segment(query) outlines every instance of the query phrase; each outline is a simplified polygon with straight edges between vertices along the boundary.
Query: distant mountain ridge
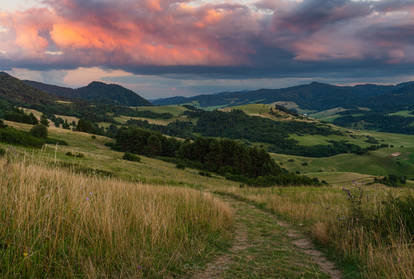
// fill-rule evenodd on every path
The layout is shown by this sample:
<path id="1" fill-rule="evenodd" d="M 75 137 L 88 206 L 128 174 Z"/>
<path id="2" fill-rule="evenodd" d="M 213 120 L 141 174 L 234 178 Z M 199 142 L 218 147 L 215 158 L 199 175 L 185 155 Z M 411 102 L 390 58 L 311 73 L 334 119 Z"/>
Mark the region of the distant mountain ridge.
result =
<path id="1" fill-rule="evenodd" d="M 200 95 L 192 97 L 177 97 L 154 100 L 152 102 L 156 105 L 176 105 L 188 103 L 198 103 L 199 107 L 222 106 L 232 106 L 256 103 L 270 104 L 276 102 L 293 102 L 303 109 L 320 111 L 330 109 L 337 107 L 351 107 L 360 106 L 374 108 L 379 103 L 385 104 L 395 97 L 396 92 L 403 92 L 406 96 L 402 102 L 391 101 L 400 108 L 407 105 L 414 105 L 414 98 L 410 97 L 410 92 L 414 92 L 414 82 L 403 83 L 396 85 L 380 85 L 370 84 L 351 86 L 337 86 L 318 82 L 314 82 L 309 84 L 279 89 L 262 89 L 250 91 L 226 92 L 209 95 Z"/>
<path id="2" fill-rule="evenodd" d="M 125 106 L 151 106 L 151 103 L 133 91 L 116 84 L 108 84 L 101 82 L 94 81 L 87 85 L 87 86 L 75 89 L 42 83 L 40 82 L 25 80 L 24 83 L 30 86 L 53 95 L 61 97 L 81 99 L 86 100 L 91 102 L 95 102 Z"/>

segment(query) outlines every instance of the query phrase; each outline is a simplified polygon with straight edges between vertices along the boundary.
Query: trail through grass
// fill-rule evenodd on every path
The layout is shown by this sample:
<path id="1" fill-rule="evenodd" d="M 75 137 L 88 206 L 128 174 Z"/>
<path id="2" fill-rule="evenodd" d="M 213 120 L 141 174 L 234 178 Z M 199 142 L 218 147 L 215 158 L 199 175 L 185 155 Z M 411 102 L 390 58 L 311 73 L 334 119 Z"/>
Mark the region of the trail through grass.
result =
<path id="1" fill-rule="evenodd" d="M 193 275 L 193 279 L 221 278 L 225 279 L 240 278 L 240 279 L 265 278 L 340 278 L 340 273 L 334 268 L 332 263 L 325 259 L 321 254 L 313 248 L 303 247 L 294 244 L 299 234 L 288 225 L 277 221 L 274 215 L 261 210 L 245 202 L 236 200 L 228 196 L 222 198 L 234 209 L 235 231 L 235 236 L 232 248 L 226 253 L 220 255 L 204 269 L 199 271 Z M 302 242 L 304 240 L 310 245 L 310 241 L 301 235 Z M 288 233 L 293 231 L 296 233 L 294 237 Z"/>

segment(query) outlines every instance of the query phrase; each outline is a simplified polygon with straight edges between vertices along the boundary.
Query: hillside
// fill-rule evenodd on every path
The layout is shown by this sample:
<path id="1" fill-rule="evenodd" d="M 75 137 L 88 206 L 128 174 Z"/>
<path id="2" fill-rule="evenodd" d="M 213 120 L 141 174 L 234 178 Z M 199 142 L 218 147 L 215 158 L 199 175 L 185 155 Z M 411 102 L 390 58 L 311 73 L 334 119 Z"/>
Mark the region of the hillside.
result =
<path id="1" fill-rule="evenodd" d="M 51 104 L 60 99 L 52 95 L 46 93 L 42 91 L 27 85 L 19 79 L 15 78 L 8 74 L 4 72 L 0 72 L 0 98 L 6 101 L 13 103 L 22 104 L 45 105 Z"/>
<path id="2" fill-rule="evenodd" d="M 365 85 L 349 86 L 336 86 L 328 84 L 314 82 L 310 84 L 278 89 L 263 89 L 251 91 L 230 92 L 208 95 L 202 95 L 188 98 L 178 97 L 155 100 L 152 102 L 156 105 L 165 105 L 191 103 L 197 103 L 200 107 L 221 106 L 230 106 L 257 103 L 270 104 L 276 102 L 293 102 L 298 105 L 301 109 L 319 111 L 341 106 L 354 106 L 359 105 L 365 101 L 375 97 L 389 93 L 400 87 L 398 86 Z"/>
<path id="3" fill-rule="evenodd" d="M 207 95 L 201 95 L 193 97 L 177 97 L 155 100 L 152 102 L 156 105 L 191 104 L 195 104 L 202 108 L 215 107 L 226 107 L 256 103 L 269 104 L 277 102 L 290 102 L 296 104 L 300 110 L 314 111 L 312 112 L 327 110 L 339 107 L 349 108 L 362 107 L 367 107 L 374 110 L 400 110 L 414 105 L 414 86 L 412 82 L 404 83 L 393 86 L 374 85 L 370 84 L 353 86 L 336 86 L 328 84 L 314 82 L 310 84 L 280 89 L 263 89 L 252 91 L 229 92 Z"/>
<path id="4" fill-rule="evenodd" d="M 314 82 L 310 84 L 280 89 L 262 89 L 254 91 L 230 92 L 208 95 L 202 95 L 188 98 L 180 97 L 162 99 L 153 101 L 155 105 L 189 104 L 209 110 L 218 108 L 233 107 L 249 104 L 277 104 L 326 122 L 331 122 L 337 125 L 351 128 L 366 129 L 386 132 L 414 134 L 414 118 L 411 117 L 414 111 L 414 86 L 413 81 L 392 86 L 375 85 L 371 84 L 352 86 L 337 86 Z"/>
<path id="5" fill-rule="evenodd" d="M 5 173 L 0 180 L 2 209 L 20 208 L 0 217 L 1 221 L 10 224 L 7 230 L 0 230 L 2 248 L 7 252 L 8 269 L 1 269 L 0 274 L 17 274 L 21 277 L 37 277 L 46 274 L 50 277 L 71 278 L 81 275 L 93 277 L 95 270 L 109 277 L 116 277 L 121 273 L 147 278 L 186 277 L 199 278 L 213 278 L 217 275 L 226 278 L 263 278 L 268 276 L 290 278 L 334 278 L 342 273 L 350 278 L 379 278 L 385 273 L 391 278 L 398 278 L 408 270 L 414 257 L 411 247 L 397 234 L 387 231 L 394 219 L 379 219 L 382 225 L 366 229 L 353 221 L 353 208 L 343 190 L 344 186 L 357 194 L 358 188 L 351 185 L 362 185 L 369 199 L 363 201 L 364 208 L 378 208 L 386 205 L 390 195 L 410 196 L 414 193 L 408 188 L 385 188 L 379 185 L 370 185 L 374 176 L 354 173 L 336 173 L 327 171 L 336 163 L 340 163 L 343 157 L 333 158 L 327 165 L 326 173 L 317 171 L 313 174 L 333 182 L 331 186 L 305 187 L 279 187 L 265 188 L 243 187 L 216 174 L 207 176 L 191 168 L 179 169 L 175 164 L 144 156 L 137 162 L 123 160 L 123 154 L 107 147 L 112 139 L 53 127 L 49 129 L 51 137 L 68 142 L 67 146 L 46 145 L 41 151 L 0 143 L 7 159 L 0 158 L 0 167 Z M 397 152 L 402 144 L 413 150 L 412 136 L 369 134 L 378 138 L 388 140 L 397 146 L 388 152 Z M 307 170 L 294 156 L 283 156 L 274 154 L 274 158 L 289 169 Z M 318 247 L 334 247 L 338 262 L 332 263 L 307 238 L 308 233 L 318 241 Z M 357 232 L 363 230 L 364 243 L 375 246 L 367 252 L 365 247 L 354 247 L 351 243 L 360 237 Z M 8 122 L 5 123 L 20 130 L 30 131 L 31 125 Z M 392 243 L 399 245 L 401 249 L 389 249 L 392 245 L 379 237 L 392 237 Z M 368 218 L 378 218 L 375 212 L 364 212 Z M 309 172 L 318 167 L 308 160 Z M 113 257 L 125 259 L 118 263 Z M 50 264 L 56 265 L 56 268 L 47 269 Z M 22 263 L 29 268 L 20 270 Z M 357 157 L 347 163 L 350 167 Z M 394 260 L 395 256 L 401 260 L 397 264 Z M 363 162 L 367 166 L 374 162 Z M 386 255 L 380 251 L 390 251 Z M 258 276 L 247 276 L 252 273 Z"/>
<path id="6" fill-rule="evenodd" d="M 92 102 L 125 106 L 151 106 L 152 104 L 134 92 L 119 85 L 113 84 L 107 84 L 100 82 L 92 82 L 87 86 L 75 89 L 46 84 L 34 81 L 30 81 L 26 80 L 25 83 L 30 86 L 51 94 L 61 97 L 83 99 Z"/>

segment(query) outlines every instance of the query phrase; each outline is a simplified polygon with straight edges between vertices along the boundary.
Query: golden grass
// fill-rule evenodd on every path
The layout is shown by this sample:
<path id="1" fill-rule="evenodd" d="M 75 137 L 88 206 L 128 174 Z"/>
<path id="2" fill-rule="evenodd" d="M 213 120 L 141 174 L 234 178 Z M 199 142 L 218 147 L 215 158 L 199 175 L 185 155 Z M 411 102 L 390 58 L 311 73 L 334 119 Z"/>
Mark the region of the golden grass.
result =
<path id="1" fill-rule="evenodd" d="M 262 205 L 295 224 L 304 228 L 315 240 L 323 245 L 331 247 L 341 254 L 348 258 L 355 259 L 362 264 L 362 272 L 365 278 L 414 278 L 414 246 L 402 235 L 394 235 L 390 234 L 386 240 L 378 232 L 360 227 L 353 229 L 344 226 L 343 220 L 349 218 L 351 213 L 348 204 L 347 197 L 340 187 L 297 187 L 275 188 L 238 188 L 234 187 L 217 190 L 227 192 L 255 202 Z M 381 212 L 381 202 L 385 200 L 390 192 L 395 196 L 405 196 L 414 194 L 414 190 L 409 188 L 401 189 L 392 189 L 378 185 L 364 186 L 363 209 L 367 212 Z"/>
<path id="2" fill-rule="evenodd" d="M 219 243 L 224 243 L 227 238 L 232 222 L 231 212 L 227 206 L 209 194 L 191 189 L 134 184 L 111 179 L 80 175 L 23 161 L 15 162 L 10 158 L 0 160 L 0 251 L 0 278 L 138 278 L 143 277 L 164 278 L 185 272 L 185 263 L 195 263 L 211 253 Z"/>

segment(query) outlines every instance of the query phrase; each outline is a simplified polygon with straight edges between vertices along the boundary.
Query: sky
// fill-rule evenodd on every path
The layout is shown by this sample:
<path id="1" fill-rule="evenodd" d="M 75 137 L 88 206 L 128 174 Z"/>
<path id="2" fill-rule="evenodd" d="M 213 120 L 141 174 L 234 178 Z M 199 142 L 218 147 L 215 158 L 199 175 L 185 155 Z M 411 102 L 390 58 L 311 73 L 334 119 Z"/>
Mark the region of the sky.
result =
<path id="1" fill-rule="evenodd" d="M 414 80 L 414 0 L 188 0 L 0 0 L 0 69 L 20 78 L 73 87 L 82 87 L 94 80 L 120 84 L 137 92 L 144 97 L 151 99 L 181 95 L 188 96 L 228 91 L 283 87 L 315 81 L 348 85 L 366 83 L 388 84 Z"/>

